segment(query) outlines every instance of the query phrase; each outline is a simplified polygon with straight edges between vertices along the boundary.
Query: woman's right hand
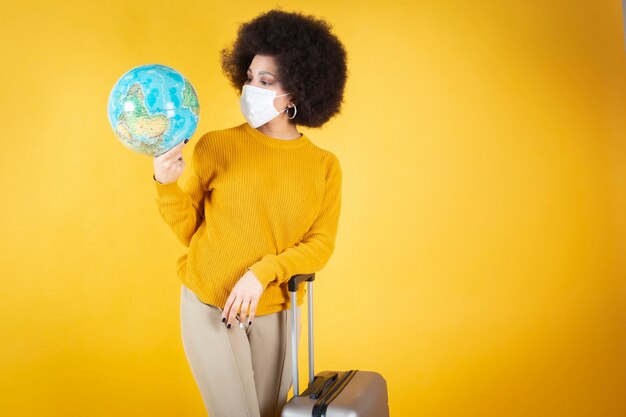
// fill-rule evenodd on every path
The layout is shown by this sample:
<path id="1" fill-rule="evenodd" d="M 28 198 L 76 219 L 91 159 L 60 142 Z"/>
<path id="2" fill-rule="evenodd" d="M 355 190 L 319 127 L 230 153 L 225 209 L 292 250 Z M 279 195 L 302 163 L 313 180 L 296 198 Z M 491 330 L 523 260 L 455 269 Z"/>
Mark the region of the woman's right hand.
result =
<path id="1" fill-rule="evenodd" d="M 182 156 L 182 149 L 190 139 L 186 139 L 174 147 L 163 154 L 154 157 L 153 161 L 154 165 L 154 178 L 159 182 L 163 184 L 174 183 L 182 174 L 186 164 Z"/>

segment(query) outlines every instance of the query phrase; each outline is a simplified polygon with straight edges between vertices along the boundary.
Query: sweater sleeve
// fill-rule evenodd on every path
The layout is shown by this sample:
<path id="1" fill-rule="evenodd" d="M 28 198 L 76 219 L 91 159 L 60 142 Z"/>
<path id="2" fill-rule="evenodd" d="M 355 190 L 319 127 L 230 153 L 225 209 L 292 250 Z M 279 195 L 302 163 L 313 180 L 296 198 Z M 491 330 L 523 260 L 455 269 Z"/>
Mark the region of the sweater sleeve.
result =
<path id="1" fill-rule="evenodd" d="M 304 273 L 311 273 L 319 271 L 326 265 L 334 250 L 341 205 L 342 171 L 338 159 L 332 154 L 331 161 L 327 170 L 324 195 L 319 214 L 301 241 L 277 255 L 273 254 L 266 255 L 260 260 L 247 269 L 253 272 L 265 289 L 270 282 L 275 280 L 279 283 L 287 282 L 293 275 Z"/>
<path id="2" fill-rule="evenodd" d="M 203 183 L 202 170 L 201 146 L 202 142 L 202 137 L 194 148 L 192 156 L 190 177 L 182 188 L 180 186 L 177 181 L 163 185 L 154 179 L 157 193 L 156 202 L 161 216 L 170 227 L 180 242 L 184 245 L 188 247 L 192 237 L 201 224 L 204 213 L 203 203 L 205 194 Z"/>

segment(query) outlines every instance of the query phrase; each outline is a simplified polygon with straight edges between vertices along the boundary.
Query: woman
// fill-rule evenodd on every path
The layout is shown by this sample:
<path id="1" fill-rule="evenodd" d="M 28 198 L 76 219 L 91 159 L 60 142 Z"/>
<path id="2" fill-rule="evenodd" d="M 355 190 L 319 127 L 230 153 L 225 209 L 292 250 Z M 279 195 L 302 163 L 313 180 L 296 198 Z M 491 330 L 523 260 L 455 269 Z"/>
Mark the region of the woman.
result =
<path id="1" fill-rule="evenodd" d="M 181 307 L 181 327 L 184 349 L 210 417 L 243 416 L 279 416 L 292 382 L 290 324 L 295 319 L 300 330 L 300 307 L 304 298 L 304 285 L 299 290 L 297 296 L 298 315 L 293 319 L 288 313 L 290 305 L 286 284 L 292 275 L 317 272 L 325 266 L 334 249 L 341 203 L 341 165 L 334 154 L 313 144 L 307 136 L 299 132 L 297 126 L 320 127 L 340 110 L 347 73 L 345 49 L 325 21 L 301 14 L 271 10 L 242 25 L 232 48 L 221 51 L 222 68 L 232 84 L 241 94 L 241 110 L 246 121 L 237 127 L 205 133 L 198 141 L 192 153 L 190 177 L 182 189 L 177 182 L 187 164 L 181 154 L 187 140 L 153 160 L 158 207 L 162 217 L 189 251 L 178 260 L 177 275 L 182 282 Z"/>

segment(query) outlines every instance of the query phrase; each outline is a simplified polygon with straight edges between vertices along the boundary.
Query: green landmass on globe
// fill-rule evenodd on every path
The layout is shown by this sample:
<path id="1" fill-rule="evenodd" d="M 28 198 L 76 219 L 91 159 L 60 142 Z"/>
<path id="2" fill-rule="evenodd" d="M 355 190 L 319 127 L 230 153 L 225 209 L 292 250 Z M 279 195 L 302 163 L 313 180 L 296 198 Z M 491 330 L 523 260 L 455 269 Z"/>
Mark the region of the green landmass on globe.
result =
<path id="1" fill-rule="evenodd" d="M 184 139 L 190 138 L 196 130 L 200 110 L 197 96 L 192 84 L 174 69 L 158 64 L 152 64 L 137 67 L 129 71 L 117 81 L 109 96 L 108 107 L 109 122 L 117 136 L 126 147 L 144 154 L 156 156 L 165 152 Z"/>
<path id="2" fill-rule="evenodd" d="M 182 94 L 183 98 L 182 104 L 190 109 L 195 115 L 199 116 L 199 105 L 197 97 L 195 92 L 192 86 L 189 81 L 185 79 L 184 89 Z"/>
<path id="3" fill-rule="evenodd" d="M 121 114 L 118 120 L 117 129 L 118 134 L 134 148 L 151 153 L 160 147 L 162 140 L 161 135 L 169 128 L 169 121 L 166 115 L 160 113 L 153 115 L 149 114 L 144 104 L 144 94 L 139 83 L 132 85 L 124 99 L 124 103 L 132 103 L 135 108 L 131 111 L 126 111 Z M 136 140 L 134 136 L 139 136 L 150 139 L 144 141 Z"/>

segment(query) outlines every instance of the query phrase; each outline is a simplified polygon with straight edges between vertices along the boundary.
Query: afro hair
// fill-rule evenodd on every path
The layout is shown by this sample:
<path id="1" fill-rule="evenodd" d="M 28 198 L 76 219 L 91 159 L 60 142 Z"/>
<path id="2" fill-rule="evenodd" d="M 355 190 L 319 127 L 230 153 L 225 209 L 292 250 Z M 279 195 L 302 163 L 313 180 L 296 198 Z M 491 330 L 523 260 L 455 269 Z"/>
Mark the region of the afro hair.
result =
<path id="1" fill-rule="evenodd" d="M 240 25 L 236 39 L 231 48 L 224 48 L 221 52 L 221 65 L 232 86 L 240 91 L 247 79 L 247 70 L 255 55 L 273 56 L 278 68 L 277 78 L 286 90 L 293 93 L 293 100 L 297 107 L 297 113 L 291 123 L 313 128 L 320 127 L 331 118 L 340 112 L 347 75 L 347 56 L 345 48 L 336 36 L 332 33 L 330 24 L 321 19 L 295 12 L 289 12 L 276 9 L 266 12 L 247 22 Z"/>

